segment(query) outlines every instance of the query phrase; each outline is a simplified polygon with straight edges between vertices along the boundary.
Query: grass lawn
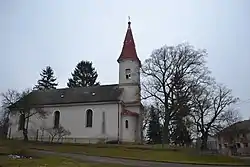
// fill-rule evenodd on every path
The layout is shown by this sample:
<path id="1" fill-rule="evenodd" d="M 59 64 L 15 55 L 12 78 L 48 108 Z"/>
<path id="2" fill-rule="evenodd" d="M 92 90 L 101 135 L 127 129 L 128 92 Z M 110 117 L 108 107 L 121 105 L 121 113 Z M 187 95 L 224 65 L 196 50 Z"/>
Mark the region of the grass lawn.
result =
<path id="1" fill-rule="evenodd" d="M 105 164 L 96 163 L 82 162 L 68 158 L 64 157 L 54 156 L 45 156 L 37 155 L 33 152 L 28 149 L 26 149 L 27 145 L 20 142 L 12 142 L 14 141 L 8 142 L 2 142 L 0 139 L 0 167 L 70 167 L 121 167 L 126 167 L 126 166 L 118 164 L 109 164 L 103 163 Z M 33 157 L 32 158 L 32 159 L 27 158 L 25 159 L 17 159 L 9 158 L 8 155 L 10 154 L 16 154 L 20 155 L 20 154 Z"/>
<path id="2" fill-rule="evenodd" d="M 34 159 L 11 159 L 5 156 L 0 156 L 0 167 L 126 167 L 122 165 L 110 164 L 105 164 L 89 163 L 79 162 L 68 158 L 58 157 L 41 157 Z"/>
<path id="3" fill-rule="evenodd" d="M 134 159 L 143 160 L 148 160 L 168 162 L 190 163 L 205 164 L 224 164 L 237 165 L 250 164 L 246 162 L 246 161 L 230 157 L 225 156 L 213 155 L 201 155 L 193 150 L 185 149 L 170 149 L 150 148 L 141 146 L 125 145 L 127 146 L 121 145 L 122 146 L 112 145 L 96 145 L 92 144 L 88 145 L 64 144 L 53 144 L 35 143 L 29 142 L 31 143 L 20 144 L 22 145 L 26 145 L 26 147 L 45 150 L 53 151 L 57 152 L 80 153 L 90 155 L 117 157 Z M 7 145 L 17 141 L 7 141 Z M 23 142 L 19 141 L 18 143 Z M 1 143 L 0 146 L 1 148 Z"/>
<path id="4" fill-rule="evenodd" d="M 190 152 L 187 150 L 156 150 L 132 148 L 120 147 L 119 146 L 115 148 L 111 147 L 105 147 L 83 146 L 65 145 L 67 146 L 61 145 L 36 145 L 35 148 L 54 151 L 62 152 L 79 153 L 83 153 L 89 155 L 95 155 L 115 157 L 130 158 L 132 159 L 147 160 L 161 161 L 170 162 L 194 163 L 203 164 L 243 164 L 246 162 L 239 159 L 237 159 L 225 156 L 211 155 L 201 155 L 194 153 Z"/>

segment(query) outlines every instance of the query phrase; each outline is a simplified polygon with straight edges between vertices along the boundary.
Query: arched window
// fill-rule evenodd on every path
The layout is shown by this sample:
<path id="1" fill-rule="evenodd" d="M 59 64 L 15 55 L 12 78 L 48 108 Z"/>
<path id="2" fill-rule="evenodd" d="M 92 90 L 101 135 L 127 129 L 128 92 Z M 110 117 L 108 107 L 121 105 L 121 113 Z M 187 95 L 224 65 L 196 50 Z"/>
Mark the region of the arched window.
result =
<path id="1" fill-rule="evenodd" d="M 125 123 L 125 128 L 128 129 L 128 120 L 126 120 Z"/>
<path id="2" fill-rule="evenodd" d="M 60 112 L 59 111 L 55 111 L 54 114 L 54 128 L 59 128 L 60 120 Z"/>
<path id="3" fill-rule="evenodd" d="M 93 111 L 90 109 L 89 108 L 86 112 L 86 127 L 92 127 L 93 117 Z"/>
<path id="4" fill-rule="evenodd" d="M 25 115 L 23 114 L 22 113 L 19 117 L 19 125 L 18 129 L 20 130 L 24 130 L 25 126 Z"/>

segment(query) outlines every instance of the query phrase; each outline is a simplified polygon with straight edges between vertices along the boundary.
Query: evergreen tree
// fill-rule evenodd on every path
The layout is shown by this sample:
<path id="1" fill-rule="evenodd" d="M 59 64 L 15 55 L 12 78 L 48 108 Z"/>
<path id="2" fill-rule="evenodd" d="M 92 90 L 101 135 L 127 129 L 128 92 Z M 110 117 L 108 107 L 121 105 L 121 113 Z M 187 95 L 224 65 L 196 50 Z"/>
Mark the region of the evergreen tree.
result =
<path id="1" fill-rule="evenodd" d="M 191 135 L 188 129 L 188 122 L 189 124 L 188 120 L 184 120 L 183 118 L 179 118 L 175 120 L 173 124 L 174 124 L 173 133 L 171 135 L 171 140 L 176 144 L 180 144 L 178 145 L 184 146 L 186 144 L 188 145 L 192 143 Z"/>
<path id="2" fill-rule="evenodd" d="M 99 82 L 96 82 L 96 80 L 98 76 L 97 72 L 94 67 L 93 68 L 92 62 L 86 61 L 82 61 L 78 63 L 72 74 L 72 78 L 69 79 L 67 85 L 67 86 L 71 88 L 72 87 L 81 87 L 92 86 L 99 85 Z"/>
<path id="3" fill-rule="evenodd" d="M 43 90 L 52 89 L 56 89 L 56 85 L 57 87 L 58 83 L 56 83 L 56 77 L 54 76 L 54 72 L 52 68 L 49 66 L 48 65 L 45 69 L 44 68 L 40 74 L 41 78 L 42 79 L 39 79 L 37 83 L 38 83 L 35 87 L 34 89 Z"/>
<path id="4" fill-rule="evenodd" d="M 184 80 L 183 73 L 179 72 L 176 72 L 172 77 L 172 82 L 175 85 L 173 93 L 172 105 L 171 109 L 175 111 L 175 113 L 173 116 L 171 124 L 172 124 L 173 130 L 172 134 L 171 135 L 171 140 L 176 144 L 182 145 L 191 143 L 191 136 L 189 130 L 188 131 L 189 126 L 189 122 L 188 117 L 190 113 L 190 110 L 188 104 L 190 100 L 190 93 L 189 93 L 186 80 Z"/>
<path id="5" fill-rule="evenodd" d="M 150 143 L 155 144 L 160 144 L 162 139 L 162 128 L 159 117 L 159 113 L 157 109 L 152 106 L 151 105 L 150 111 L 149 126 L 147 132 L 147 136 L 149 140 Z"/>

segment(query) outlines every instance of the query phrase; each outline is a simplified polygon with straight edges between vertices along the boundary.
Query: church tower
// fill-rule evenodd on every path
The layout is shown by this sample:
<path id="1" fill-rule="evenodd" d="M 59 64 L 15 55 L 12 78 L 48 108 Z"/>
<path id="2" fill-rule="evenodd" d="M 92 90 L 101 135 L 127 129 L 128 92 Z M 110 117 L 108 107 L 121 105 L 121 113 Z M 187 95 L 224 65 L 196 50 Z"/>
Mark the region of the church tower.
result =
<path id="1" fill-rule="evenodd" d="M 119 86 L 124 89 L 124 91 L 122 99 L 125 104 L 128 103 L 139 104 L 140 106 L 140 74 L 141 62 L 138 57 L 136 52 L 135 45 L 131 28 L 131 23 L 129 20 L 127 30 L 123 45 L 123 47 L 120 56 L 117 61 L 118 61 L 119 65 Z"/>
<path id="2" fill-rule="evenodd" d="M 127 30 L 124 41 L 122 50 L 120 55 L 118 59 L 119 67 L 119 87 L 123 89 L 123 92 L 121 98 L 122 102 L 121 122 L 120 120 L 121 126 L 120 137 L 123 141 L 132 142 L 140 142 L 142 138 L 142 123 L 141 112 L 143 108 L 141 103 L 140 90 L 141 90 L 140 85 L 140 74 L 141 62 L 136 53 L 135 44 L 131 28 L 131 23 L 129 20 Z"/>

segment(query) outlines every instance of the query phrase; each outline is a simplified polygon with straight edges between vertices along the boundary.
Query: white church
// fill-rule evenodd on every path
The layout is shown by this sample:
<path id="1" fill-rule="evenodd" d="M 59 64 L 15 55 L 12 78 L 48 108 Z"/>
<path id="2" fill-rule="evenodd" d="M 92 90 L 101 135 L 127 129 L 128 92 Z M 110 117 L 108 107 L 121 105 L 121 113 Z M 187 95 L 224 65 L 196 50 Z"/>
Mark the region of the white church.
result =
<path id="1" fill-rule="evenodd" d="M 70 135 L 64 137 L 62 142 L 89 143 L 95 143 L 100 142 L 100 140 L 125 142 L 140 142 L 142 138 L 142 116 L 143 106 L 141 102 L 140 91 L 140 72 L 141 62 L 137 55 L 131 28 L 131 23 L 129 20 L 127 30 L 122 50 L 118 59 L 119 67 L 119 84 L 103 85 L 90 87 L 72 88 L 68 88 L 40 91 L 34 91 L 28 95 L 31 100 L 29 109 L 34 111 L 37 108 L 41 108 L 48 113 L 47 118 L 41 120 L 37 114 L 30 117 L 28 121 L 24 121 L 26 125 L 28 122 L 28 136 L 30 140 L 48 141 L 50 137 L 49 133 L 46 132 L 46 128 L 54 128 L 61 126 L 70 131 Z M 10 118 L 11 124 L 9 130 L 9 137 L 21 139 L 23 138 L 23 134 L 20 122 L 21 115 L 17 115 Z M 25 102 L 21 99 L 9 108 L 12 110 L 22 110 Z"/>

